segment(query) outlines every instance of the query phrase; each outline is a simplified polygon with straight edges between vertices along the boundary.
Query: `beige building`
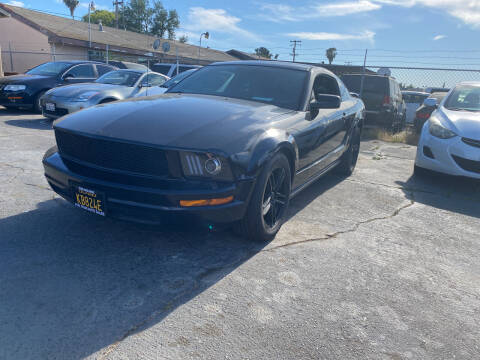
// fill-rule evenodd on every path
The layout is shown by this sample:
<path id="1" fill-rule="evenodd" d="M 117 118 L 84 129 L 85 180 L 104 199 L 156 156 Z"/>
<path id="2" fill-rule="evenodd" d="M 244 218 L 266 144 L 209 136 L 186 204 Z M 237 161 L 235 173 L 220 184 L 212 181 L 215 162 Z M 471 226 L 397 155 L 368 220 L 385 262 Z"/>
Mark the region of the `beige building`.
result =
<path id="1" fill-rule="evenodd" d="M 161 43 L 169 43 L 169 50 L 165 52 L 160 49 L 154 52 L 153 45 L 156 37 L 104 26 L 101 30 L 98 24 L 91 24 L 90 31 L 88 23 L 0 3 L 0 42 L 3 71 L 7 73 L 21 73 L 46 61 L 59 60 L 105 60 L 107 56 L 111 60 L 120 60 L 138 62 L 144 62 L 148 60 L 158 62 L 174 62 L 177 58 L 181 63 L 196 64 L 206 64 L 217 61 L 228 61 L 239 59 L 225 52 L 182 43 L 171 40 L 161 39 Z"/>

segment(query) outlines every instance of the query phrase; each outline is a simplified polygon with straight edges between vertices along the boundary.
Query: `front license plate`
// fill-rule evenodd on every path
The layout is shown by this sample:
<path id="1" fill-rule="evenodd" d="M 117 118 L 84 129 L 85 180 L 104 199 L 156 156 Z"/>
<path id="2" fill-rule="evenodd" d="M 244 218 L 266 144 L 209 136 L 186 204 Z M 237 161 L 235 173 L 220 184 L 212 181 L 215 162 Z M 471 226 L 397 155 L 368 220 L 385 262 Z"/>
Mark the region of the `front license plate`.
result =
<path id="1" fill-rule="evenodd" d="M 45 106 L 47 111 L 53 111 L 54 113 L 55 109 L 55 104 L 53 103 L 46 103 Z"/>
<path id="2" fill-rule="evenodd" d="M 93 190 L 79 186 L 75 188 L 75 192 L 74 196 L 75 206 L 98 215 L 105 216 L 105 198 L 104 194 Z"/>

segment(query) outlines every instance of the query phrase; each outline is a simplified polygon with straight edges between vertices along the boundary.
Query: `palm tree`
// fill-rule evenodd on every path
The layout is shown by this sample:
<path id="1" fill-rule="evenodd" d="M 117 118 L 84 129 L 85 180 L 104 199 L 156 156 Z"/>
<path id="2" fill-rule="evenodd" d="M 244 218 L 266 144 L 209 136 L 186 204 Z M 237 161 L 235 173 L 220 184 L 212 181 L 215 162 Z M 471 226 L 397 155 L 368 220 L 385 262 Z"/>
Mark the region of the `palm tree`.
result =
<path id="1" fill-rule="evenodd" d="M 337 54 L 337 49 L 335 48 L 330 48 L 326 50 L 326 57 L 328 58 L 329 62 L 329 64 L 333 64 L 332 63 Z"/>
<path id="2" fill-rule="evenodd" d="M 79 0 L 63 0 L 63 3 L 69 8 L 72 18 L 73 20 L 74 18 L 74 12 L 76 8 L 79 4 Z"/>

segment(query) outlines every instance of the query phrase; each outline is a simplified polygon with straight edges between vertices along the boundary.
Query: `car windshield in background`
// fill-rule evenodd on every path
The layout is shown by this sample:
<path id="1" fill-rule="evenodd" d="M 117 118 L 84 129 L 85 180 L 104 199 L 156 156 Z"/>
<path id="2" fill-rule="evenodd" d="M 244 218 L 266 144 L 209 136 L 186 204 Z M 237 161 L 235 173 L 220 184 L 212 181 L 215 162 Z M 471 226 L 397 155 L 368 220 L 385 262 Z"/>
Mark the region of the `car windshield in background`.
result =
<path id="1" fill-rule="evenodd" d="M 127 86 L 131 87 L 134 86 L 142 74 L 137 72 L 131 71 L 111 71 L 102 76 L 95 81 L 98 83 Z"/>
<path id="2" fill-rule="evenodd" d="M 168 90 L 166 92 L 174 92 L 200 94 L 220 96 L 249 100 L 266 103 L 289 109 L 297 110 L 299 109 L 308 72 L 280 67 L 275 67 L 251 65 L 214 65 L 198 70 L 182 81 Z"/>
<path id="3" fill-rule="evenodd" d="M 447 94 L 446 92 L 438 92 L 436 93 L 432 93 L 429 97 L 429 98 L 433 98 L 437 100 L 437 103 L 440 103 L 444 98 Z"/>
<path id="4" fill-rule="evenodd" d="M 403 98 L 407 104 L 408 103 L 421 104 L 428 96 L 429 95 L 415 94 L 410 94 L 406 93 L 408 94 L 403 94 Z"/>
<path id="5" fill-rule="evenodd" d="M 365 76 L 364 81 L 363 88 L 363 92 L 380 93 L 386 93 L 387 89 L 386 87 L 388 78 L 379 76 Z M 362 75 L 342 75 L 342 80 L 350 92 L 360 93 L 361 81 Z"/>
<path id="6" fill-rule="evenodd" d="M 448 97 L 445 102 L 444 107 L 450 110 L 480 111 L 480 87 L 476 86 L 464 85 L 460 85 L 454 89 Z"/>
<path id="7" fill-rule="evenodd" d="M 169 88 L 178 83 L 185 78 L 192 74 L 195 70 L 188 70 L 175 76 L 161 85 L 162 87 Z"/>
<path id="8" fill-rule="evenodd" d="M 65 69 L 71 65 L 71 63 L 63 62 L 49 62 L 44 64 L 43 64 L 36 67 L 26 72 L 26 74 L 35 75 L 52 76 L 57 75 L 64 71 Z"/>

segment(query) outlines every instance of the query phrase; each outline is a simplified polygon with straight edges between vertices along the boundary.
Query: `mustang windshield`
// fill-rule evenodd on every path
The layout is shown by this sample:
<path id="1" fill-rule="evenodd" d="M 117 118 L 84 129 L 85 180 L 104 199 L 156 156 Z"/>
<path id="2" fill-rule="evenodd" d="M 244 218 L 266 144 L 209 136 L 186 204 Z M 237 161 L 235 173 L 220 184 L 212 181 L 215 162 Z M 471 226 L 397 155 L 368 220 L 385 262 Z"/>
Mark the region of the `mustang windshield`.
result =
<path id="1" fill-rule="evenodd" d="M 305 83 L 307 78 L 308 72 L 280 67 L 255 65 L 215 65 L 206 67 L 196 71 L 178 84 L 166 91 L 170 93 L 186 93 L 212 95 L 234 98 L 249 100 L 266 103 L 289 109 L 296 110 L 300 109 L 300 103 L 304 93 Z"/>
<path id="2" fill-rule="evenodd" d="M 129 86 L 130 87 L 134 86 L 137 81 L 142 74 L 138 72 L 130 71 L 126 71 L 120 70 L 122 71 L 112 71 L 105 74 L 96 80 L 95 82 L 99 83 L 117 85 Z"/>
<path id="3" fill-rule="evenodd" d="M 35 75 L 50 76 L 54 76 L 59 74 L 65 70 L 65 69 L 71 65 L 71 63 L 65 62 L 49 62 L 38 66 L 26 72 L 26 74 Z"/>
<path id="4" fill-rule="evenodd" d="M 448 97 L 445 102 L 444 107 L 450 110 L 467 111 L 480 111 L 480 86 L 462 85 L 456 87 Z"/>

